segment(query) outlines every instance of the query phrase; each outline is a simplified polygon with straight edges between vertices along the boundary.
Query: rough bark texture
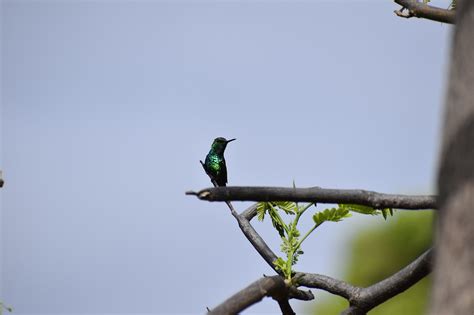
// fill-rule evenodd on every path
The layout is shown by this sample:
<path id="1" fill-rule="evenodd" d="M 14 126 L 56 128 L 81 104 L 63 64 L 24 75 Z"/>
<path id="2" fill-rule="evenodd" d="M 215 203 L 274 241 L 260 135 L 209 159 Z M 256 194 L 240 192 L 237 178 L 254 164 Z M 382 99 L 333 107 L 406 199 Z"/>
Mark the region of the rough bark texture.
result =
<path id="1" fill-rule="evenodd" d="M 474 308 L 474 39 L 474 1 L 465 0 L 459 4 L 451 56 L 451 64 L 448 90 L 445 111 L 443 139 L 438 178 L 439 197 L 438 202 L 440 213 L 437 232 L 437 250 L 431 314 L 442 315 L 447 314 L 472 315 Z"/>

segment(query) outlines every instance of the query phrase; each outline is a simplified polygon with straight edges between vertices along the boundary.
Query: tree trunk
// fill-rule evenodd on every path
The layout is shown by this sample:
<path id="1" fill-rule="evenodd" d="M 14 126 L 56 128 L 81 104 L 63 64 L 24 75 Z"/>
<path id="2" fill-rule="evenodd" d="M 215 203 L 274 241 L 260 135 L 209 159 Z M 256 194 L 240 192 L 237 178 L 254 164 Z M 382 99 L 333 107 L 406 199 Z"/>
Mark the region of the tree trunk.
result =
<path id="1" fill-rule="evenodd" d="M 456 26 L 452 45 L 450 73 L 445 110 L 443 138 L 438 177 L 439 202 L 440 212 L 437 229 L 437 249 L 434 281 L 432 295 L 431 314 L 442 315 L 449 314 L 472 315 L 474 308 L 474 1 L 464 0 L 459 5 L 457 9 Z"/>

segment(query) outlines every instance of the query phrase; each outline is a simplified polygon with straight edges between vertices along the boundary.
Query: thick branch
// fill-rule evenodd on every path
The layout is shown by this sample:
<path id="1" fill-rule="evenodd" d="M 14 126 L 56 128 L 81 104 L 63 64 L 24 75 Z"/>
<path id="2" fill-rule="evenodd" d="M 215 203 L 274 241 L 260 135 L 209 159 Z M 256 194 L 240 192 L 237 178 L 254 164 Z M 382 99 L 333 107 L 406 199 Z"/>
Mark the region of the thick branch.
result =
<path id="1" fill-rule="evenodd" d="M 295 274 L 294 278 L 298 286 L 303 286 L 325 290 L 326 291 L 345 298 L 349 301 L 350 307 L 343 312 L 343 314 L 352 315 L 365 314 L 372 309 L 398 294 L 406 290 L 431 272 L 433 256 L 433 250 L 431 249 L 421 255 L 411 263 L 393 275 L 373 285 L 366 288 L 362 288 L 351 285 L 343 281 L 339 280 L 323 275 L 299 272 Z M 281 276 L 274 276 L 260 279 L 228 299 L 210 312 L 210 314 L 232 314 L 240 312 L 249 306 L 259 301 L 266 296 L 272 296 L 279 304 L 283 314 L 293 314 L 290 306 L 288 302 L 289 290 Z"/>
<path id="2" fill-rule="evenodd" d="M 358 298 L 361 302 L 355 303 L 359 306 L 363 306 L 369 310 L 404 291 L 412 286 L 430 273 L 433 266 L 433 249 L 430 249 L 421 255 L 411 263 L 393 275 L 375 284 L 362 290 Z"/>
<path id="3" fill-rule="evenodd" d="M 312 288 L 321 289 L 328 292 L 345 298 L 349 300 L 356 295 L 361 288 L 351 285 L 343 281 L 332 278 L 328 276 L 317 274 L 299 272 L 294 275 L 297 285 Z"/>
<path id="4" fill-rule="evenodd" d="M 325 276 L 316 274 L 298 273 L 296 274 L 298 285 L 321 289 L 343 297 L 349 300 L 351 306 L 343 314 L 364 314 L 375 307 L 398 294 L 406 290 L 431 272 L 432 268 L 433 250 L 431 249 L 421 255 L 411 263 L 393 275 L 369 287 L 365 288 L 356 287 L 342 281 Z"/>
<path id="5" fill-rule="evenodd" d="M 386 194 L 363 190 L 335 189 L 325 189 L 317 187 L 307 188 L 264 187 L 235 187 L 220 187 L 204 189 L 198 192 L 187 192 L 188 195 L 196 195 L 200 200 L 215 201 L 285 201 L 304 202 L 327 203 L 336 203 L 357 204 L 369 206 L 379 209 L 387 208 L 408 209 L 436 209 L 436 200 L 435 196 L 417 196 Z"/>
<path id="6" fill-rule="evenodd" d="M 394 11 L 396 15 L 401 17 L 408 18 L 414 17 L 423 18 L 444 23 L 455 24 L 455 10 L 444 9 L 432 6 L 419 2 L 415 0 L 393 0 L 398 4 L 402 6 L 402 9 Z"/>
<path id="7" fill-rule="evenodd" d="M 271 277 L 265 277 L 258 280 L 232 296 L 209 312 L 208 314 L 237 314 L 250 306 L 260 301 L 265 297 L 271 297 L 278 301 L 284 315 L 285 314 L 295 314 L 291 308 L 286 297 L 289 294 L 285 283 L 282 277 L 278 276 L 273 276 Z M 282 300 L 286 300 L 286 302 L 281 302 Z"/>

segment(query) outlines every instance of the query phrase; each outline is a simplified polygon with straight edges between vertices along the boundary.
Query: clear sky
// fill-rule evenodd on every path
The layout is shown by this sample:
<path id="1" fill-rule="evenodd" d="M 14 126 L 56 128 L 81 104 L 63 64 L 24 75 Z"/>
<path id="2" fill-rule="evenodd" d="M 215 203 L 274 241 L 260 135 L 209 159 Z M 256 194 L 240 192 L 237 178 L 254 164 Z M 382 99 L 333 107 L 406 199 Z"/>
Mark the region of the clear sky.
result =
<path id="1" fill-rule="evenodd" d="M 1 1 L 1 147 L 0 168 L 4 170 L 5 186 L 0 191 L 1 217 L 1 300 L 14 307 L 17 313 L 63 314 L 68 313 L 202 313 L 263 275 L 273 273 L 246 240 L 224 204 L 203 202 L 183 194 L 187 190 L 211 186 L 198 161 L 204 158 L 214 137 L 238 138 L 226 150 L 230 185 L 290 186 L 295 179 L 297 186 L 318 186 L 332 188 L 358 188 L 397 193 L 431 192 L 435 175 L 441 112 L 446 74 L 450 27 L 440 23 L 396 17 L 392 12 L 399 7 L 391 1 L 190 1 Z M 305 244 L 298 269 L 341 277 L 346 241 L 367 224 L 386 224 L 379 218 L 355 217 L 341 223 L 324 225 Z M 278 238 L 268 221 L 254 224 L 278 253 Z M 277 304 L 269 300 L 249 311 L 277 313 Z M 235 203 L 240 211 L 250 204 Z M 303 303 L 293 302 L 297 309 L 303 309 Z"/>

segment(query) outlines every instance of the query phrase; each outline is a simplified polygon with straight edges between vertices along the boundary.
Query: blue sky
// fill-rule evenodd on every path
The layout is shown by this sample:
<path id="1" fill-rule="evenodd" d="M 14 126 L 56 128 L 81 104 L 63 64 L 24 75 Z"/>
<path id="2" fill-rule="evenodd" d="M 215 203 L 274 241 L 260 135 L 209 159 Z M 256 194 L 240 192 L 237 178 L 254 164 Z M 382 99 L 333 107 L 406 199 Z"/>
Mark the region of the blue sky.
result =
<path id="1" fill-rule="evenodd" d="M 271 270 L 248 243 L 223 204 L 203 202 L 183 194 L 187 190 L 211 186 L 198 161 L 204 158 L 214 137 L 237 138 L 226 151 L 230 185 L 290 186 L 293 180 L 301 187 L 359 188 L 398 193 L 432 192 L 447 63 L 450 26 L 434 22 L 396 18 L 392 11 L 398 7 L 390 1 L 215 2 L 211 1 L 3 1 L 1 16 L 1 165 L 6 183 L 0 192 L 1 212 L 1 298 L 19 313 L 202 313 Z M 354 217 L 344 222 L 323 227 L 306 244 L 298 269 L 341 277 L 346 241 L 367 224 L 385 224 L 378 218 Z M 277 252 L 279 240 L 268 222 L 254 224 Z M 275 313 L 277 305 L 267 300 L 249 311 Z M 235 203 L 236 208 L 244 210 L 248 203 Z M 291 302 L 302 310 L 303 303 Z"/>

